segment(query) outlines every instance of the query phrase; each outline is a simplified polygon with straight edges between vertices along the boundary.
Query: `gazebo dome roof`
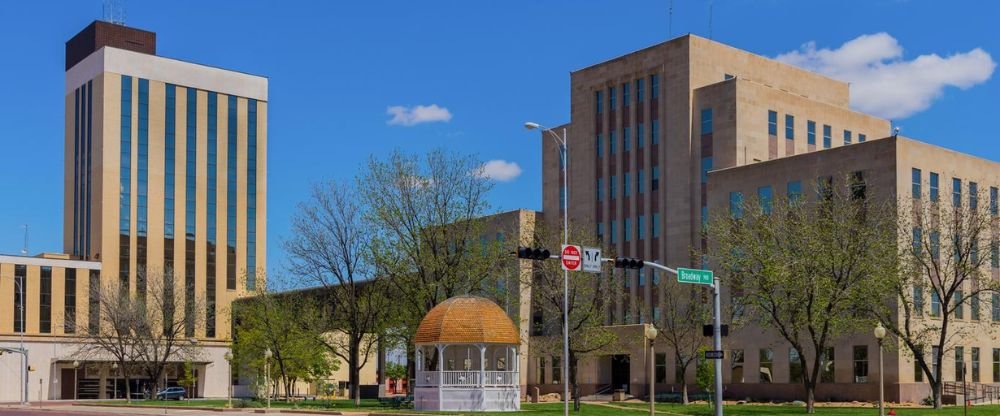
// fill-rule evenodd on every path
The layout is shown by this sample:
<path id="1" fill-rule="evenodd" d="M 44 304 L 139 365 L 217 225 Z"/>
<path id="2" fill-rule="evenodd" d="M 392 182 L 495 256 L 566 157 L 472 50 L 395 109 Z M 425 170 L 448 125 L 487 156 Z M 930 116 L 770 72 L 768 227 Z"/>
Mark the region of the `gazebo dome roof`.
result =
<path id="1" fill-rule="evenodd" d="M 433 344 L 437 343 L 450 344 L 508 344 L 515 345 L 521 343 L 518 330 L 511 320 L 499 306 L 485 298 L 473 296 L 457 296 L 444 301 L 430 310 L 421 322 L 417 330 L 414 342 L 418 344 Z"/>

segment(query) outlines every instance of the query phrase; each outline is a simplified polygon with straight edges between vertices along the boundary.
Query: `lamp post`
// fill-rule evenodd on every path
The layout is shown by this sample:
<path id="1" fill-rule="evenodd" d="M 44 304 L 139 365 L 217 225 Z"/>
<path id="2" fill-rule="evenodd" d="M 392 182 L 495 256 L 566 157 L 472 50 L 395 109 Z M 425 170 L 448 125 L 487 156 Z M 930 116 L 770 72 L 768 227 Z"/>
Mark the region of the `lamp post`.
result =
<path id="1" fill-rule="evenodd" d="M 884 416 L 884 386 L 883 363 L 883 351 L 882 347 L 883 339 L 886 334 L 886 330 L 882 325 L 880 321 L 874 330 L 874 335 L 877 340 L 879 351 L 879 415 Z"/>
<path id="2" fill-rule="evenodd" d="M 114 393 L 114 398 L 117 399 L 118 397 L 117 374 L 117 369 L 119 368 L 118 363 L 113 363 L 112 366 L 112 379 L 114 384 L 113 395 Z"/>
<path id="3" fill-rule="evenodd" d="M 265 393 L 267 397 L 266 402 L 266 408 L 270 409 L 270 400 L 271 402 L 270 391 L 269 368 L 270 367 L 269 362 L 273 355 L 273 354 L 270 348 L 266 348 L 264 352 L 265 362 L 265 369 L 264 367 L 265 375 Z"/>
<path id="4" fill-rule="evenodd" d="M 563 181 L 563 188 L 561 194 L 563 213 L 564 246 L 568 244 L 568 167 L 567 129 L 563 128 L 561 137 L 551 129 L 544 127 L 537 123 L 527 121 L 524 125 L 526 129 L 530 130 L 539 129 L 550 134 L 553 139 L 560 147 L 560 157 L 562 169 Z M 569 416 L 569 383 L 568 368 L 570 364 L 568 361 L 569 357 L 569 340 L 568 333 L 569 329 L 568 320 L 568 270 L 564 270 L 563 305 L 563 341 L 562 374 L 561 379 L 563 380 L 564 388 L 563 400 L 564 404 L 564 415 Z"/>
<path id="5" fill-rule="evenodd" d="M 75 360 L 76 361 L 73 361 L 72 365 L 74 369 L 74 400 L 78 400 L 78 379 L 80 362 Z"/>
<path id="6" fill-rule="evenodd" d="M 232 388 L 232 381 L 231 376 L 232 364 L 231 362 L 233 358 L 231 351 L 226 351 L 224 358 L 227 362 L 227 374 L 228 392 L 227 390 L 228 398 L 228 407 L 232 409 L 232 397 L 233 393 Z"/>
<path id="7" fill-rule="evenodd" d="M 649 342 L 649 412 L 650 416 L 655 416 L 655 353 L 654 344 L 655 340 L 658 335 L 658 331 L 653 324 L 647 324 L 644 330 L 644 336 Z"/>

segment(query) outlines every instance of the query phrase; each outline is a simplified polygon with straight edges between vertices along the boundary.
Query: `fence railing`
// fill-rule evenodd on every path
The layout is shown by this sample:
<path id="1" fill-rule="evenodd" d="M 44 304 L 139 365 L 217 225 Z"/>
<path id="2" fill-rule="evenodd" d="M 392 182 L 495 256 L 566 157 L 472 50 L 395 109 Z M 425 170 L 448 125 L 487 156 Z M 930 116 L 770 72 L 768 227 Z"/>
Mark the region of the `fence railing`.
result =
<path id="1" fill-rule="evenodd" d="M 452 386 L 457 387 L 463 387 L 480 386 L 481 371 L 416 371 L 416 382 L 419 387 L 441 386 L 446 387 Z M 510 371 L 486 371 L 485 386 L 502 386 L 517 385 L 519 381 L 518 373 Z"/>

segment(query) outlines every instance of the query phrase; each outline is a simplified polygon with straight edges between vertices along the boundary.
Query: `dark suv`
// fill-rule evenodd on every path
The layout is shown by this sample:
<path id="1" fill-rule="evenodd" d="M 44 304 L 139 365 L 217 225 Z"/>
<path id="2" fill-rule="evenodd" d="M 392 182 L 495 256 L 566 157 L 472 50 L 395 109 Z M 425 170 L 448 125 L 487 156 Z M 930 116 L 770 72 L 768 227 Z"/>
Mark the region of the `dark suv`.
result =
<path id="1" fill-rule="evenodd" d="M 160 391 L 156 395 L 156 399 L 161 400 L 167 400 L 171 399 L 180 400 L 184 398 L 186 394 L 186 390 L 182 387 L 170 387 Z"/>

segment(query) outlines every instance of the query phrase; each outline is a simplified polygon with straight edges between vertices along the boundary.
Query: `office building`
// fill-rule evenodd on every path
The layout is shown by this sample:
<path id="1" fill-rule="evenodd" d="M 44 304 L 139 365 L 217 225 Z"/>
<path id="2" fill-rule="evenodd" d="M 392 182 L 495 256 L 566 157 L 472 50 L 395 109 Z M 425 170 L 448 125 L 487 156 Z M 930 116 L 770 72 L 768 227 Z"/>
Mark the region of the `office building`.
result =
<path id="1" fill-rule="evenodd" d="M 71 361 L 84 361 L 79 386 L 95 380 L 102 386 L 94 399 L 118 394 L 114 375 L 108 376 L 108 360 L 98 357 L 76 357 L 73 352 L 89 317 L 86 298 L 93 271 L 98 271 L 102 287 L 110 284 L 135 296 L 144 296 L 148 287 L 163 288 L 165 295 L 184 298 L 183 314 L 192 317 L 184 335 L 203 350 L 194 365 L 199 381 L 194 396 L 226 396 L 227 365 L 223 359 L 230 338 L 229 303 L 263 286 L 266 266 L 266 169 L 268 86 L 267 78 L 156 55 L 156 33 L 97 20 L 66 42 L 65 121 L 64 253 L 72 260 L 53 260 L 51 265 L 34 258 L 5 257 L 0 290 L 9 292 L 7 279 L 26 264 L 40 263 L 27 269 L 27 337 L 30 341 L 33 389 L 42 381 L 42 399 L 67 398 L 62 372 Z M 60 268 L 76 268 L 76 333 L 63 333 L 64 307 L 45 308 L 45 295 L 39 292 L 47 266 L 53 268 L 51 296 L 71 292 Z M 20 338 L 6 317 L 0 325 L 0 343 Z M 18 378 L 17 367 L 0 367 L 0 377 L 11 381 Z M 17 392 L 6 389 L 0 392 L 0 401 L 17 401 Z M 142 391 L 143 379 L 137 374 L 132 391 Z M 52 333 L 42 324 L 46 313 L 51 313 Z M 0 311 L 10 311 L 7 295 L 0 302 Z M 168 371 L 168 383 L 180 375 Z"/>
<path id="2" fill-rule="evenodd" d="M 893 182 L 883 190 L 893 194 L 910 175 L 910 167 L 978 180 L 980 189 L 996 185 L 1000 170 L 996 164 L 891 135 L 889 121 L 849 109 L 849 84 L 693 35 L 686 35 L 570 73 L 571 120 L 564 126 L 568 133 L 570 189 L 568 193 L 570 222 L 580 227 L 593 227 L 607 253 L 650 260 L 672 267 L 710 268 L 706 260 L 691 254 L 709 247 L 702 228 L 713 213 L 729 210 L 729 191 L 751 192 L 764 185 L 782 186 L 800 175 L 802 183 L 822 172 L 863 171 L 866 179 Z M 649 359 L 655 359 L 657 392 L 676 392 L 680 382 L 671 350 L 662 343 L 656 345 L 657 357 L 648 357 L 640 325 L 661 320 L 663 297 L 679 295 L 665 292 L 661 280 L 676 277 L 648 270 L 618 270 L 625 282 L 614 298 L 606 324 L 615 326 L 625 341 L 619 351 L 591 357 L 580 365 L 581 394 L 608 393 L 621 387 L 637 396 L 646 397 Z M 801 384 L 788 382 L 789 347 L 776 334 L 745 328 L 724 340 L 727 360 L 738 350 L 739 370 L 734 380 L 729 362 L 724 373 L 727 397 L 801 400 Z M 874 377 L 852 377 L 852 360 L 876 359 L 875 341 L 868 330 L 861 335 L 836 341 L 836 380 L 818 389 L 819 399 L 872 400 L 877 393 Z M 552 141 L 543 139 L 543 210 L 546 218 L 562 218 L 562 175 L 557 146 Z M 919 401 L 929 392 L 925 385 L 913 385 L 912 364 L 901 352 L 886 360 L 888 393 L 892 400 Z M 546 360 L 533 360 L 527 377 L 544 392 L 561 392 L 561 385 L 552 383 L 553 368 L 536 368 Z M 969 341 L 986 356 L 988 340 Z M 745 368 L 767 368 L 767 378 Z M 694 368 L 685 376 L 693 390 Z M 854 346 L 865 346 L 856 356 L 852 355 Z"/>

